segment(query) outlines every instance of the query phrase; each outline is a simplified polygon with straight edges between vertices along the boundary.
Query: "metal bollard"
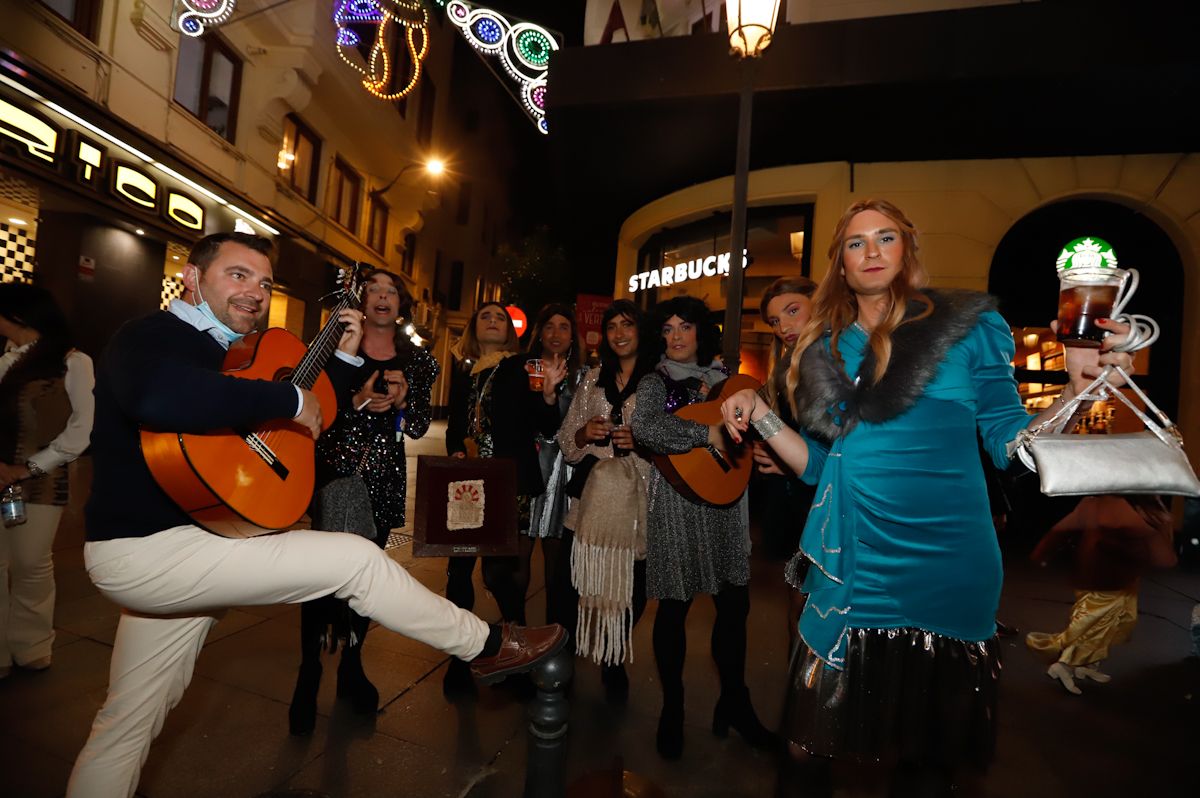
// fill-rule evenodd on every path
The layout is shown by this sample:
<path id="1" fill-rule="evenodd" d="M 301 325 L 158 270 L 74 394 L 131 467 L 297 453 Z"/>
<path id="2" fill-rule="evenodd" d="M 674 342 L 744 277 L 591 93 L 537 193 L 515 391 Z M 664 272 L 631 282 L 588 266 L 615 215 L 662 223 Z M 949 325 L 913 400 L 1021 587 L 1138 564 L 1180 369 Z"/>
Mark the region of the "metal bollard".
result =
<path id="1" fill-rule="evenodd" d="M 524 797 L 529 798 L 563 798 L 566 794 L 566 736 L 568 728 L 569 703 L 566 697 L 566 689 L 573 676 L 573 651 L 568 647 L 532 671 L 531 677 L 538 690 L 536 697 L 529 706 L 529 739 Z"/>

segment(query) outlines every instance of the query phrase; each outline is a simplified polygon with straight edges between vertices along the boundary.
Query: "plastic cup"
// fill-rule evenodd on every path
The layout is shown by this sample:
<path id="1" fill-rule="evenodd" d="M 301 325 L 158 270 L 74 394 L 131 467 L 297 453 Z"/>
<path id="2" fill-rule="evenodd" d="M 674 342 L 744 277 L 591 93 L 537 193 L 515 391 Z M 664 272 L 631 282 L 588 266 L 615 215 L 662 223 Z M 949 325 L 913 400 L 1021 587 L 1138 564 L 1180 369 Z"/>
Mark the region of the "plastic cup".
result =
<path id="1" fill-rule="evenodd" d="M 544 390 L 544 365 L 541 359 L 528 359 L 525 365 L 529 380 L 529 390 L 540 392 Z"/>

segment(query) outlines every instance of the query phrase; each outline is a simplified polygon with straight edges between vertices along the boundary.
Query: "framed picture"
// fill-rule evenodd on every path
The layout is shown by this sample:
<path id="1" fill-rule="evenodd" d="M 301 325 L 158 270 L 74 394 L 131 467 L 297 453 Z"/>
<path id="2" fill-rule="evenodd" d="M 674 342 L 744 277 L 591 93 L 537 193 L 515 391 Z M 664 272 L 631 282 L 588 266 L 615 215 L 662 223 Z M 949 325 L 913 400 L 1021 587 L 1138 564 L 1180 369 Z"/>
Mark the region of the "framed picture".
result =
<path id="1" fill-rule="evenodd" d="M 417 459 L 417 491 L 415 502 L 413 553 L 418 557 L 476 556 L 512 556 L 518 554 L 517 537 L 516 471 L 512 461 L 502 458 L 458 458 L 421 455 Z"/>

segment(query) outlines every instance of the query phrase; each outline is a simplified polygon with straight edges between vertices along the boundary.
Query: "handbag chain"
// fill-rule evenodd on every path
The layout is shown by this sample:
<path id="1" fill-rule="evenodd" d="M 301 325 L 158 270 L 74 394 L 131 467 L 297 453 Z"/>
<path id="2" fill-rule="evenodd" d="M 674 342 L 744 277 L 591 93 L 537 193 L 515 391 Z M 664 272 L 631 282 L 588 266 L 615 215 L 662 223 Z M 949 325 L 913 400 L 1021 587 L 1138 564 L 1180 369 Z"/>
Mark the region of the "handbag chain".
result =
<path id="1" fill-rule="evenodd" d="M 1035 427 L 1022 430 L 1018 435 L 1017 453 L 1024 464 L 1034 471 L 1038 470 L 1028 449 L 1029 444 L 1039 435 L 1047 432 L 1060 433 L 1084 401 L 1099 401 L 1114 397 L 1123 402 L 1149 430 L 1166 445 L 1182 449 L 1183 440 L 1177 426 L 1164 412 L 1159 409 L 1124 370 L 1118 366 L 1108 365 L 1082 393 L 1078 394 L 1051 417 Z M 1122 377 L 1127 385 L 1145 404 L 1147 409 L 1157 417 L 1157 424 L 1119 389 L 1108 382 L 1108 377 L 1115 372 Z"/>

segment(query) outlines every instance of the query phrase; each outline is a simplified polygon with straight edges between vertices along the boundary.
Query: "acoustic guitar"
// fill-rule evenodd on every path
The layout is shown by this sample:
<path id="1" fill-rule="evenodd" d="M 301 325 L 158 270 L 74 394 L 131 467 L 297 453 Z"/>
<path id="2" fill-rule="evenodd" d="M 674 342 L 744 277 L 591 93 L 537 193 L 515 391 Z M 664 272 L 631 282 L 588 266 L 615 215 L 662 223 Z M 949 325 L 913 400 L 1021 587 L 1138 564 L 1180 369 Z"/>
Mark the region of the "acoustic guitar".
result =
<path id="1" fill-rule="evenodd" d="M 290 528 L 304 515 L 312 497 L 315 479 L 315 443 L 307 429 L 290 420 L 277 418 L 254 430 L 227 430 L 198 434 L 140 430 L 143 456 L 156 482 L 199 526 L 225 537 L 246 538 Z M 227 350 L 222 373 L 239 378 L 288 382 L 313 392 L 320 403 L 324 430 L 332 424 L 337 412 L 336 392 L 322 369 L 337 346 L 345 326 L 337 320 L 340 311 L 357 303 L 357 287 L 352 278 L 331 314 L 330 319 L 309 346 L 284 329 L 274 328 L 247 336 Z"/>
<path id="2" fill-rule="evenodd" d="M 722 450 L 710 445 L 698 447 L 681 454 L 652 456 L 656 466 L 678 492 L 695 501 L 722 506 L 732 504 L 740 499 L 748 484 L 754 466 L 751 446 L 746 443 L 737 446 L 726 436 L 726 448 Z M 707 425 L 723 424 L 720 407 L 724 400 L 738 391 L 745 389 L 760 391 L 762 384 L 749 375 L 735 374 L 712 387 L 706 401 L 690 405 L 674 412 L 677 417 Z"/>

